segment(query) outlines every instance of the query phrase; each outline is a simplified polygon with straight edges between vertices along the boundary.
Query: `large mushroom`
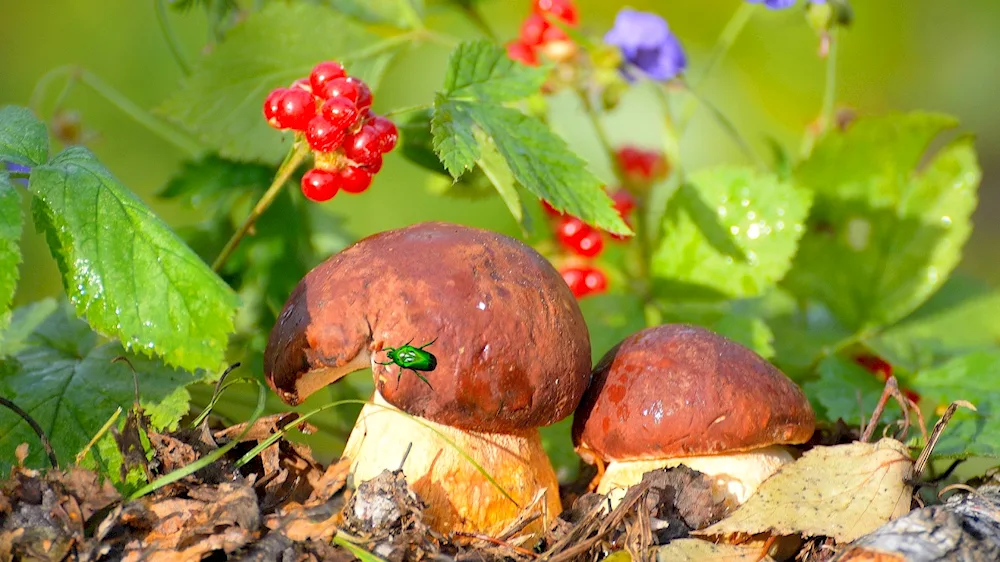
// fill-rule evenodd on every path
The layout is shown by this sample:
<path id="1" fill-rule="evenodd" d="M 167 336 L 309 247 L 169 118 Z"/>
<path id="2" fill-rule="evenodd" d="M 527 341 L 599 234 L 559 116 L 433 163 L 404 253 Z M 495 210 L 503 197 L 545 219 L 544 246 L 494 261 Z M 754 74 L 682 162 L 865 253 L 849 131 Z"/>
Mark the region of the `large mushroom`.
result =
<path id="1" fill-rule="evenodd" d="M 556 477 L 541 444 L 538 428 L 565 418 L 574 411 L 590 379 L 590 345 L 588 331 L 574 297 L 556 270 L 537 252 L 513 238 L 487 231 L 445 223 L 424 223 L 367 237 L 317 266 L 296 286 L 272 331 L 263 362 L 269 385 L 289 404 L 297 404 L 313 392 L 354 371 L 371 367 L 376 390 L 372 401 L 363 408 L 343 454 L 351 460 L 355 486 L 387 469 L 402 468 L 409 484 L 428 505 L 424 520 L 437 530 L 495 534 L 516 518 L 542 489 L 546 492 L 543 517 L 528 532 L 541 528 L 561 511 Z M 437 361 L 433 370 L 421 372 L 427 382 L 390 360 L 386 351 L 406 345 L 425 346 Z M 479 464 L 496 483 L 492 483 L 465 455 Z"/>
<path id="2" fill-rule="evenodd" d="M 594 368 L 591 383 L 574 417 L 573 438 L 576 450 L 586 462 L 604 468 L 596 491 L 616 496 L 640 481 L 644 472 L 682 464 L 712 477 L 715 498 L 733 505 L 744 502 L 769 475 L 794 458 L 784 445 L 806 443 L 814 432 L 815 416 L 802 390 L 770 363 L 751 350 L 712 331 L 692 325 L 675 324 L 649 328 L 631 335 L 609 351 Z"/>

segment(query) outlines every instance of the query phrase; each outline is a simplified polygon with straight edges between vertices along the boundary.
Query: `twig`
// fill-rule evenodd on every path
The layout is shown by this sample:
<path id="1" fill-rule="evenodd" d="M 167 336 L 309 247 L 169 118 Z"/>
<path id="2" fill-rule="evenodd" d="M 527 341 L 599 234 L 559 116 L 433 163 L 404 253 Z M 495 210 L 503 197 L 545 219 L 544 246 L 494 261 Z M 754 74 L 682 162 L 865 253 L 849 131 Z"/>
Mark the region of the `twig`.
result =
<path id="1" fill-rule="evenodd" d="M 943 431 L 959 407 L 964 407 L 977 412 L 977 410 L 974 405 L 967 401 L 962 400 L 951 403 L 945 412 L 937 422 L 928 441 L 917 460 L 914 467 L 914 477 L 918 477 L 923 471 Z"/>
<path id="2" fill-rule="evenodd" d="M 58 469 L 59 465 L 55 453 L 47 436 L 41 427 L 29 414 L 14 403 L 6 398 L 0 396 L 0 404 L 6 407 L 22 418 L 32 428 L 39 438 L 43 447 L 46 452 L 52 468 Z"/>
<path id="3" fill-rule="evenodd" d="M 218 272 L 222 269 L 238 245 L 259 218 L 273 202 L 295 170 L 305 159 L 310 152 L 307 143 L 301 143 L 294 147 L 292 151 L 280 167 L 274 181 L 255 206 L 245 221 L 229 240 L 212 265 L 213 271 Z"/>
<path id="4" fill-rule="evenodd" d="M 121 406 L 119 406 L 114 413 L 105 423 L 81 451 L 77 455 L 75 460 L 78 465 L 83 462 L 90 450 L 102 436 L 104 436 L 114 423 L 116 422 L 123 410 Z"/>
<path id="5" fill-rule="evenodd" d="M 531 557 L 532 558 L 538 558 L 539 555 L 533 552 L 511 544 L 503 540 L 482 534 L 462 531 L 453 531 L 454 536 L 459 536 L 471 538 L 487 542 L 510 549 L 519 554 Z"/>
<path id="6" fill-rule="evenodd" d="M 869 442 L 882 415 L 889 397 L 895 398 L 900 405 L 904 416 L 902 434 L 904 436 L 909 427 L 909 414 L 906 400 L 902 395 L 899 390 L 898 384 L 894 376 L 889 376 L 886 382 L 883 392 L 868 424 L 860 439 L 861 442 Z"/>

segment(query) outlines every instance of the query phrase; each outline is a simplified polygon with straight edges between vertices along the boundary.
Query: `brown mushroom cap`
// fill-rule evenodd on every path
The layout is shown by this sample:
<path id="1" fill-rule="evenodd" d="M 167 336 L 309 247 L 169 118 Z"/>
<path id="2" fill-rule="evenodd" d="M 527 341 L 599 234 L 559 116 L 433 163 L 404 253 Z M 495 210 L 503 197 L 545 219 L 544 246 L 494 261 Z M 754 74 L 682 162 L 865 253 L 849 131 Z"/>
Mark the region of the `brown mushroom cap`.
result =
<path id="1" fill-rule="evenodd" d="M 592 382 L 575 415 L 573 430 L 574 444 L 584 457 L 596 454 L 609 461 L 688 457 L 750 450 L 775 445 L 804 443 L 814 434 L 815 416 L 802 390 L 775 367 L 751 350 L 718 334 L 697 326 L 677 324 L 649 328 L 628 337 L 605 355 L 594 368 Z"/>
<path id="2" fill-rule="evenodd" d="M 388 362 L 384 349 L 410 343 L 416 347 L 435 340 L 426 350 L 435 355 L 438 366 L 425 374 L 431 388 L 411 372 L 394 365 L 373 365 L 376 386 L 388 403 L 415 415 L 465 430 L 509 432 L 551 424 L 573 413 L 590 379 L 590 336 L 576 301 L 560 274 L 538 253 L 518 240 L 493 232 L 445 223 L 425 223 L 369 236 L 337 254 L 308 273 L 289 298 L 273 330 L 264 357 L 265 374 L 271 387 L 288 403 L 297 404 L 309 394 L 351 371 L 369 366 L 369 360 Z"/>

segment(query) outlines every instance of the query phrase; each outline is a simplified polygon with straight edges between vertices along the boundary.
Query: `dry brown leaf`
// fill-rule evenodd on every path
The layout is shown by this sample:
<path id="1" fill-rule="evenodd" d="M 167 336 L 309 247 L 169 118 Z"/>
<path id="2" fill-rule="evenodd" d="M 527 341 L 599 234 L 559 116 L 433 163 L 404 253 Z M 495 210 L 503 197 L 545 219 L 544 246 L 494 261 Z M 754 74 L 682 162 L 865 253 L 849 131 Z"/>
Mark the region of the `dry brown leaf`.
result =
<path id="1" fill-rule="evenodd" d="M 717 544 L 699 539 L 677 539 L 664 546 L 660 547 L 656 550 L 656 562 L 690 562 L 704 561 L 719 562 L 774 562 L 774 559 L 766 555 L 762 555 L 762 548 L 758 545 L 749 546 L 743 545 Z"/>
<path id="2" fill-rule="evenodd" d="M 813 448 L 796 461 L 784 466 L 758 488 L 757 492 L 727 518 L 695 534 L 708 535 L 758 534 L 766 532 L 834 537 L 838 542 L 849 542 L 908 512 L 910 508 L 912 487 L 906 483 L 912 476 L 913 462 L 905 445 L 893 439 L 885 438 L 873 444 L 858 442 L 846 445 Z"/>

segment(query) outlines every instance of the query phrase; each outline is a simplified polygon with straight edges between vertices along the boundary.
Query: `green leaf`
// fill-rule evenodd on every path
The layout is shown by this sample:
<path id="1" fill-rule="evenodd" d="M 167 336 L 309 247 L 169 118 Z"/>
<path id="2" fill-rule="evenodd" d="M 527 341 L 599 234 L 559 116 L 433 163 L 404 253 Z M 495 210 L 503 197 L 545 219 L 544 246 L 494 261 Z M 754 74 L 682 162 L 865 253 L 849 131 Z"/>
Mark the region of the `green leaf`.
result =
<path id="1" fill-rule="evenodd" d="M 169 368 L 158 361 L 128 354 L 116 343 L 98 345 L 99 339 L 85 323 L 73 317 L 68 305 L 48 317 L 28 339 L 13 360 L 4 361 L 0 370 L 0 391 L 34 418 L 49 437 L 61 463 L 68 464 L 119 406 L 128 409 L 134 401 L 134 385 L 131 368 L 124 362 L 112 362 L 117 356 L 125 356 L 136 370 L 142 406 L 151 417 L 151 424 L 157 428 L 173 429 L 188 409 L 189 394 L 185 386 L 205 377 Z M 18 416 L 6 410 L 0 410 L 0 468 L 6 471 L 18 445 L 25 442 L 30 443 L 29 466 L 42 466 L 46 461 L 35 434 Z"/>
<path id="2" fill-rule="evenodd" d="M 51 249 L 62 271 L 66 290 L 78 313 L 99 331 L 120 338 L 127 348 L 160 355 L 169 364 L 189 369 L 217 367 L 223 358 L 238 300 L 233 292 L 158 218 L 100 164 L 88 149 L 75 146 L 59 154 L 47 164 L 36 167 L 31 175 L 29 189 L 37 196 L 34 203 L 36 227 L 47 234 Z"/>
<path id="3" fill-rule="evenodd" d="M 53 298 L 47 298 L 19 307 L 12 312 L 12 319 L 0 337 L 0 358 L 8 357 L 17 353 L 24 348 L 28 339 L 41 323 L 51 315 L 59 307 Z"/>
<path id="4" fill-rule="evenodd" d="M 973 351 L 995 347 L 1000 341 L 1000 291 L 992 289 L 984 283 L 960 276 L 953 276 L 925 303 L 901 322 L 864 342 L 892 364 L 900 364 L 911 370 L 918 370 Z"/>
<path id="5" fill-rule="evenodd" d="M 421 27 L 425 9 L 423 0 L 327 0 L 332 7 L 364 22 L 386 24 L 406 29 Z"/>
<path id="6" fill-rule="evenodd" d="M 826 418 L 832 421 L 843 419 L 846 423 L 856 425 L 870 416 L 878 402 L 885 385 L 874 375 L 852 361 L 836 356 L 829 356 L 820 362 L 818 370 L 820 379 L 804 384 L 804 390 L 818 412 L 825 412 Z"/>
<path id="7" fill-rule="evenodd" d="M 511 171 L 491 140 L 487 138 L 478 138 L 482 152 L 477 162 L 478 167 L 494 186 L 515 219 L 526 232 L 531 230 L 530 215 L 526 210 L 521 200 Z M 481 132 L 477 137 L 486 137 Z"/>
<path id="8" fill-rule="evenodd" d="M 913 388 L 922 395 L 922 400 L 941 406 L 956 400 L 967 400 L 975 405 L 979 412 L 970 412 L 960 408 L 944 431 L 933 452 L 933 458 L 964 458 L 972 456 L 1000 457 L 1000 413 L 997 406 L 1000 402 L 1000 380 L 996 377 L 1000 370 L 1000 348 L 990 351 L 980 351 L 956 358 L 934 368 L 918 372 L 912 384 Z"/>
<path id="9" fill-rule="evenodd" d="M 167 199 L 181 199 L 194 208 L 200 208 L 209 201 L 218 201 L 221 196 L 265 189 L 272 181 L 275 171 L 272 167 L 258 164 L 242 162 L 224 158 L 216 154 L 208 154 L 199 159 L 184 162 L 180 170 L 162 189 L 158 196 Z M 232 202 L 232 198 L 223 197 L 222 205 Z"/>
<path id="10" fill-rule="evenodd" d="M 288 139 L 266 124 L 262 114 L 263 101 L 271 89 L 287 86 L 297 79 L 308 75 L 314 65 L 325 60 L 337 60 L 344 64 L 350 74 L 362 78 L 374 90 L 393 56 L 407 43 L 405 35 L 384 39 L 367 31 L 355 21 L 326 7 L 299 2 L 287 3 L 270 3 L 231 31 L 222 43 L 202 60 L 176 93 L 161 106 L 160 110 L 225 156 L 238 159 L 271 161 L 279 159 L 287 149 Z"/>
<path id="11" fill-rule="evenodd" d="M 491 151 L 488 141 L 494 146 L 516 181 L 534 195 L 547 201 L 557 210 L 570 214 L 611 233 L 628 235 L 632 233 L 614 208 L 599 179 L 587 169 L 587 164 L 571 151 L 565 141 L 540 121 L 501 104 L 520 99 L 537 92 L 545 78 L 546 71 L 517 64 L 507 58 L 503 48 L 487 41 L 462 43 L 451 56 L 443 90 L 436 96 L 431 126 L 434 150 L 450 174 L 457 179 L 479 161 L 485 151 Z M 509 194 L 501 194 L 509 204 Z"/>
<path id="12" fill-rule="evenodd" d="M 396 121 L 399 137 L 398 151 L 411 162 L 429 171 L 451 177 L 449 173 L 435 153 L 431 128 L 431 120 L 434 114 L 432 109 L 410 112 L 404 117 Z"/>
<path id="13" fill-rule="evenodd" d="M 915 170 L 922 154 L 934 136 L 954 122 L 944 117 L 919 113 L 858 121 L 845 132 L 832 134 L 821 140 L 811 158 L 796 171 L 797 182 L 818 192 L 807 233 L 803 238 L 793 268 L 786 279 L 786 286 L 800 298 L 816 299 L 826 304 L 848 328 L 857 331 L 893 324 L 914 310 L 942 285 L 959 260 L 960 251 L 970 232 L 969 218 L 976 205 L 976 192 L 981 176 L 971 138 L 961 138 L 946 145 L 922 171 Z"/>
<path id="14" fill-rule="evenodd" d="M 0 171 L 0 330 L 6 327 L 9 316 L 10 306 L 13 299 L 19 275 L 18 267 L 21 261 L 20 242 L 22 228 L 21 205 L 21 197 L 8 180 L 7 175 Z"/>
<path id="15" fill-rule="evenodd" d="M 545 67 L 530 67 L 514 61 L 508 56 L 504 48 L 488 40 L 479 40 L 460 44 L 451 55 L 444 84 L 441 95 L 452 100 L 474 101 L 496 104 L 519 100 L 538 92 L 549 74 Z"/>
<path id="16" fill-rule="evenodd" d="M 37 118 L 28 108 L 7 105 L 0 108 L 0 161 L 9 161 L 19 165 L 32 167 L 43 163 L 48 159 L 49 143 L 48 132 L 44 123 Z"/>
<path id="17" fill-rule="evenodd" d="M 725 297 L 746 297 L 760 295 L 783 277 L 790 267 L 811 201 L 809 193 L 773 176 L 742 168 L 720 167 L 696 173 L 679 191 L 664 218 L 663 238 L 653 257 L 652 267 L 654 275 L 660 278 L 659 287 L 666 290 L 669 298 L 677 299 L 686 293 Z"/>
<path id="18" fill-rule="evenodd" d="M 776 353 L 773 345 L 774 335 L 765 321 L 758 317 L 734 313 L 723 316 L 709 326 L 710 329 L 739 343 L 751 349 L 766 359 L 772 359 Z"/>

